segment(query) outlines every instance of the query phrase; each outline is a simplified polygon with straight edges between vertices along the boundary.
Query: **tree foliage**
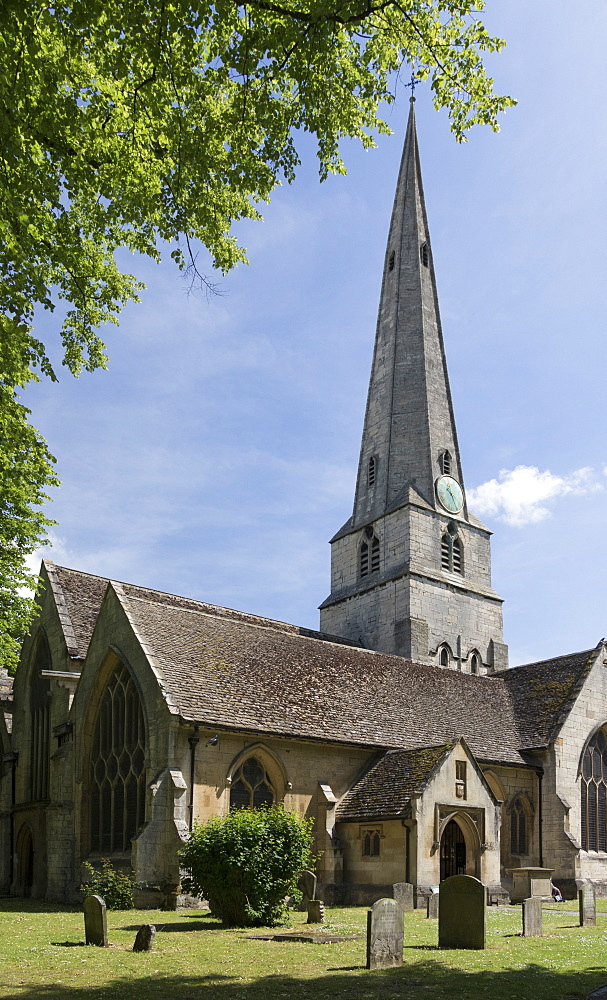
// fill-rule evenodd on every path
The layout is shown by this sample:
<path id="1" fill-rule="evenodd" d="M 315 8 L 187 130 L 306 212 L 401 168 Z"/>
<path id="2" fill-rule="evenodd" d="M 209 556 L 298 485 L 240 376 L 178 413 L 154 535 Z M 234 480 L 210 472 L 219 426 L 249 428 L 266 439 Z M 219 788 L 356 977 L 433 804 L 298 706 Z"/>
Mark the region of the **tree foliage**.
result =
<path id="1" fill-rule="evenodd" d="M 267 809 L 246 809 L 236 810 L 223 817 L 214 817 L 204 826 L 196 825 L 190 839 L 179 854 L 186 873 L 181 880 L 184 890 L 203 896 L 208 901 L 213 912 L 229 926 L 273 926 L 281 921 L 285 913 L 285 897 L 295 891 L 297 879 L 311 864 L 311 823 L 278 805 Z"/>
<path id="2" fill-rule="evenodd" d="M 55 378 L 47 347 L 33 332 L 34 319 L 63 301 L 68 305 L 61 329 L 63 362 L 74 375 L 106 365 L 100 327 L 116 321 L 125 302 L 136 299 L 142 284 L 118 266 L 115 252 L 125 250 L 157 260 L 165 246 L 180 269 L 199 279 L 195 247 L 201 242 L 210 252 L 214 267 L 225 273 L 246 256 L 231 232 L 234 221 L 259 217 L 258 207 L 282 180 L 292 181 L 299 161 L 294 137 L 303 130 L 317 136 L 320 176 L 344 169 L 338 148 L 341 137 L 354 137 L 371 147 L 373 130 L 388 131 L 377 109 L 393 97 L 394 77 L 404 63 L 415 62 L 418 78 L 430 78 L 436 106 L 447 109 L 457 139 L 475 122 L 497 127 L 497 115 L 513 101 L 494 95 L 482 62 L 483 53 L 499 50 L 503 42 L 490 36 L 478 18 L 484 0 L 183 0 L 27 0 L 5 0 L 0 7 L 0 383 L 12 390 L 39 372 Z M 44 480 L 52 482 L 51 459 L 37 434 L 25 429 L 24 409 L 22 435 L 33 434 L 36 471 L 23 474 L 23 498 L 36 506 Z M 37 514 L 17 532 L 33 549 L 45 526 Z M 1 524 L 0 545 L 13 536 Z M 10 575 L 0 579 L 0 587 L 11 586 Z"/>

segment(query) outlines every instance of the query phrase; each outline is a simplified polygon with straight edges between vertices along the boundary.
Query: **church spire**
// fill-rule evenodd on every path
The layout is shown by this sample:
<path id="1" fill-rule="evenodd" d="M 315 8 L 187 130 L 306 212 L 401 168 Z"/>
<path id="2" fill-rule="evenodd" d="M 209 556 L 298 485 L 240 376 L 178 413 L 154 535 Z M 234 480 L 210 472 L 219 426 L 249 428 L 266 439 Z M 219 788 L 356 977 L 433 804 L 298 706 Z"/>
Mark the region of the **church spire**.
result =
<path id="1" fill-rule="evenodd" d="M 445 358 L 431 248 L 423 190 L 415 118 L 415 100 L 412 96 L 406 135 L 388 237 L 373 359 L 357 480 L 352 527 L 369 523 L 405 502 L 411 486 L 428 504 L 437 507 L 433 484 L 444 471 L 463 482 Z"/>

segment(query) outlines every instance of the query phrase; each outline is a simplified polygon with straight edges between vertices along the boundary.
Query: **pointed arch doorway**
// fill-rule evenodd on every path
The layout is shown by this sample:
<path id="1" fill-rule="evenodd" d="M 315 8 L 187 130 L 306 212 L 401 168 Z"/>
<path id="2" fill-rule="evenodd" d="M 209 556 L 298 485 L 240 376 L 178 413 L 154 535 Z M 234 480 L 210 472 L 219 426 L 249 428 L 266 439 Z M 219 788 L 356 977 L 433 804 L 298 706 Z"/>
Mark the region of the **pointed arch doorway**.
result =
<path id="1" fill-rule="evenodd" d="M 463 831 L 455 819 L 451 819 L 446 825 L 441 836 L 440 847 L 440 882 L 454 875 L 462 875 L 466 874 L 467 857 L 466 842 Z"/>

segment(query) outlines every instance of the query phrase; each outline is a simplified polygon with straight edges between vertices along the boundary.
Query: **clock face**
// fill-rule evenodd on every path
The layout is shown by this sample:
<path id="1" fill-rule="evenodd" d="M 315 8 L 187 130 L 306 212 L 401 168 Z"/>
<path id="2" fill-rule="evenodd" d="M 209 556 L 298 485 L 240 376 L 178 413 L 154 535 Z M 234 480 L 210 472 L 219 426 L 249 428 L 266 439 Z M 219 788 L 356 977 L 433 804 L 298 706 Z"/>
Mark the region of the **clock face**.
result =
<path id="1" fill-rule="evenodd" d="M 451 513 L 459 513 L 463 508 L 464 502 L 464 498 L 462 489 L 458 482 L 453 477 L 446 475 L 442 475 L 436 481 L 435 485 L 437 498 L 442 506 Z"/>

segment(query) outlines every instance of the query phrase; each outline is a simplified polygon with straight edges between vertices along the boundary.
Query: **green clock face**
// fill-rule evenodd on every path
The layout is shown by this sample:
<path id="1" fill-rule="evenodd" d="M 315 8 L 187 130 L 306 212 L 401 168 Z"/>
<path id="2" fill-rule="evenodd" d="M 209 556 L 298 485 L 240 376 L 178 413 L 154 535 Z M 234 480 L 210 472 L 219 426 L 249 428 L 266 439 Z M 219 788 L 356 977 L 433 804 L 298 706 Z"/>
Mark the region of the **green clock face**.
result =
<path id="1" fill-rule="evenodd" d="M 437 497 L 442 507 L 451 513 L 459 513 L 463 508 L 464 502 L 464 498 L 462 489 L 458 482 L 453 477 L 446 475 L 442 475 L 436 481 L 435 487 Z"/>

